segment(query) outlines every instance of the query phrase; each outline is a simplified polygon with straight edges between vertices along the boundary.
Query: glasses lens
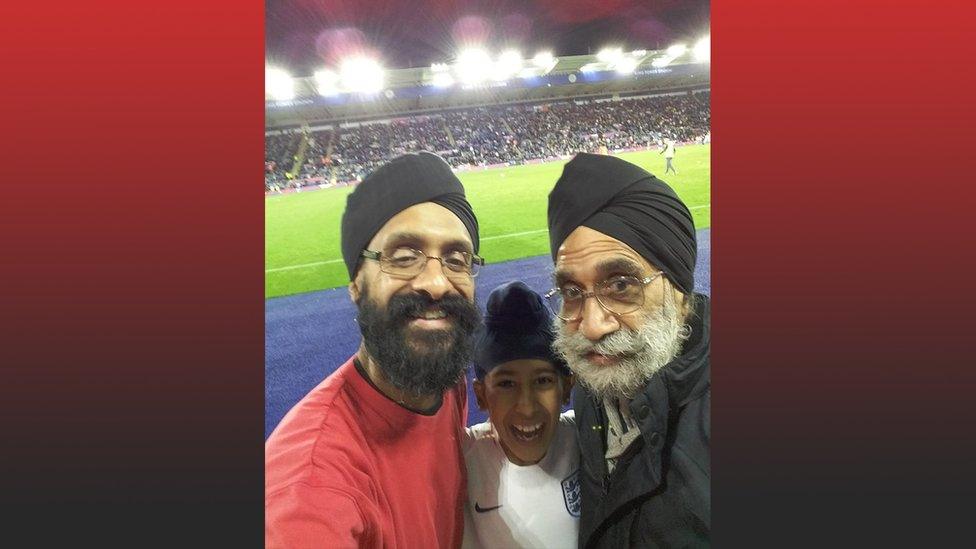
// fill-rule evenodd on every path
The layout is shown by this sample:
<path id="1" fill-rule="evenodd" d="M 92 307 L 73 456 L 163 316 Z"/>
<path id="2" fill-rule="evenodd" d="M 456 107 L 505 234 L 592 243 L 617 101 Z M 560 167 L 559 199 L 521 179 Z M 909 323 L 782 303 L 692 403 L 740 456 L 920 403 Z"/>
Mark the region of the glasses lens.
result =
<path id="1" fill-rule="evenodd" d="M 578 318 L 581 304 L 583 300 L 581 291 L 576 288 L 570 288 L 568 289 L 556 289 L 547 294 L 547 302 L 551 311 L 558 317 L 566 321 L 571 321 Z"/>
<path id="2" fill-rule="evenodd" d="M 405 247 L 401 247 L 396 249 L 391 253 L 382 257 L 381 262 L 381 266 L 383 271 L 396 276 L 414 276 L 420 272 L 426 262 L 426 256 L 418 250 Z"/>
<path id="3" fill-rule="evenodd" d="M 644 298 L 643 285 L 639 279 L 629 276 L 619 276 L 608 279 L 599 285 L 596 294 L 597 298 L 604 307 L 614 313 L 622 315 L 637 311 L 643 304 Z"/>
<path id="4" fill-rule="evenodd" d="M 447 253 L 442 259 L 442 263 L 446 269 L 454 273 L 458 273 L 469 274 L 471 267 L 471 256 L 466 253 L 458 251 Z"/>

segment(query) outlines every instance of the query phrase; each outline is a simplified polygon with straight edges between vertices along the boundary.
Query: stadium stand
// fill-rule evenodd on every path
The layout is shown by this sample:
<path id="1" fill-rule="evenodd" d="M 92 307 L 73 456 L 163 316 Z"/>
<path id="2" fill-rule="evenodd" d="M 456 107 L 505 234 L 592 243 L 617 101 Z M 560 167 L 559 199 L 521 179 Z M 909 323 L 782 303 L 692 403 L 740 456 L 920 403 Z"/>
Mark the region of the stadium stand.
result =
<path id="1" fill-rule="evenodd" d="M 602 145 L 612 152 L 654 146 L 665 136 L 684 142 L 701 139 L 710 132 L 710 93 L 702 91 L 665 95 L 593 99 L 569 99 L 541 103 L 460 109 L 428 114 L 273 133 L 266 136 L 266 192 L 312 185 L 353 183 L 364 177 L 375 167 L 404 152 L 427 150 L 438 152 L 456 168 L 516 164 L 571 155 L 580 152 L 596 152 Z M 297 171 L 292 166 L 300 162 Z"/>
<path id="2" fill-rule="evenodd" d="M 293 154 L 301 139 L 301 135 L 298 131 L 285 131 L 266 135 L 265 142 L 265 176 L 266 190 L 270 190 L 272 186 L 279 185 L 286 179 L 285 174 L 293 158 Z"/>

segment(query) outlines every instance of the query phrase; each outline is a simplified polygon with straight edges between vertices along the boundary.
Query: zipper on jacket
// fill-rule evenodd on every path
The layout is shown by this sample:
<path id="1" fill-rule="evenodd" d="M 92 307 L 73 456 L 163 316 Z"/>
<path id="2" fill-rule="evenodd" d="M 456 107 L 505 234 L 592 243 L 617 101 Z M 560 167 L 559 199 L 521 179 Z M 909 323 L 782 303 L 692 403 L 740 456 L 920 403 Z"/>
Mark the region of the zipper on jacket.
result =
<path id="1" fill-rule="evenodd" d="M 603 496 L 607 496 L 609 492 L 609 488 L 613 483 L 615 476 L 619 476 L 619 471 L 625 468 L 621 465 L 628 465 L 635 455 L 639 452 L 639 448 L 643 446 L 643 440 L 639 436 L 617 459 L 616 465 L 614 467 L 613 471 L 603 477 L 602 482 L 602 488 Z"/>

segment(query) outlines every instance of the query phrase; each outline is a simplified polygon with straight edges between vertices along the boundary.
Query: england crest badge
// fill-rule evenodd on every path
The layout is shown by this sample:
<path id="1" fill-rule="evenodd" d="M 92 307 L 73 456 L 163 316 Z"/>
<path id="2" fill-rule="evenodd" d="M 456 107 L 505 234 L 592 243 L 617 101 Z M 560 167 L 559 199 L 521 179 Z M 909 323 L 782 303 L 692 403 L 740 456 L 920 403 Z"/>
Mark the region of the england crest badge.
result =
<path id="1" fill-rule="evenodd" d="M 565 479 L 561 481 L 565 506 L 570 515 L 577 518 L 580 517 L 581 502 L 580 495 L 579 468 Z"/>

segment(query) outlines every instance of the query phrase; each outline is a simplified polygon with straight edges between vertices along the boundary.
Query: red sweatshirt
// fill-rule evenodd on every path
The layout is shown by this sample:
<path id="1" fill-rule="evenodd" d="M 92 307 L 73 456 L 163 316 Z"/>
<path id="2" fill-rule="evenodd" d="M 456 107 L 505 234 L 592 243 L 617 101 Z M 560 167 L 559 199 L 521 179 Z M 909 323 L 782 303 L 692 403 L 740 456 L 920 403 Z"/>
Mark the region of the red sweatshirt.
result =
<path id="1" fill-rule="evenodd" d="M 465 470 L 459 441 L 467 413 L 466 392 L 463 384 L 447 392 L 437 413 L 427 416 L 406 410 L 383 395 L 358 373 L 352 358 L 304 397 L 284 418 L 266 442 L 266 508 L 265 527 L 267 548 L 346 547 L 459 547 L 462 539 Z"/>

